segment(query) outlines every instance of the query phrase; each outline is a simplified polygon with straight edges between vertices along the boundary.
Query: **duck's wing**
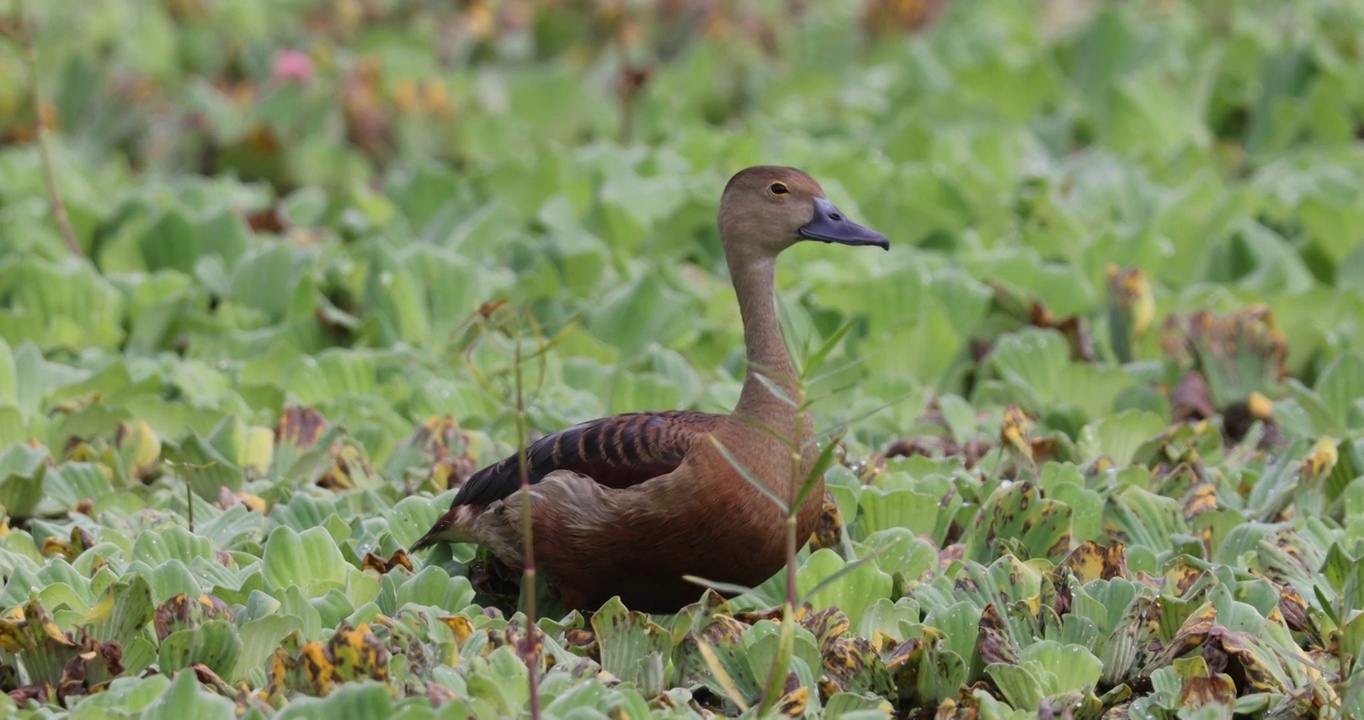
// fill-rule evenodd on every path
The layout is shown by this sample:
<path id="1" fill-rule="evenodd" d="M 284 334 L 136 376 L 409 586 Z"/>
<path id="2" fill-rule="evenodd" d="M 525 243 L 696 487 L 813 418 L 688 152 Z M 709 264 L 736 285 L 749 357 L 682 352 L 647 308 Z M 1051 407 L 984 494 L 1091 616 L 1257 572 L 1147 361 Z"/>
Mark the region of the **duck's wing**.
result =
<path id="1" fill-rule="evenodd" d="M 659 411 L 621 414 L 584 422 L 541 438 L 527 447 L 527 468 L 530 484 L 537 483 L 554 470 L 566 470 L 582 474 L 609 488 L 627 488 L 672 471 L 682 462 L 696 437 L 714 429 L 723 416 L 695 411 Z M 484 507 L 515 492 L 521 485 L 518 455 L 514 453 L 476 473 L 461 487 L 451 506 L 470 505 Z"/>

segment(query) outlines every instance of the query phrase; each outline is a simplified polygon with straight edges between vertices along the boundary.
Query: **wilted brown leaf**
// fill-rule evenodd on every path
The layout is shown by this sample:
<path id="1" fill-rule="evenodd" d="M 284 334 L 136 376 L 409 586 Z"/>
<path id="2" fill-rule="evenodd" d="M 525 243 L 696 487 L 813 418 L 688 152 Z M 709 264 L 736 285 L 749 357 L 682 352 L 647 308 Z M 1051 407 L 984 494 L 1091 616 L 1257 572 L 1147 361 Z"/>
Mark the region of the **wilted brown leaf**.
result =
<path id="1" fill-rule="evenodd" d="M 263 498 L 243 491 L 233 492 L 225 487 L 220 487 L 217 504 L 224 509 L 240 504 L 253 511 L 265 514 L 268 508 L 267 504 Z"/>
<path id="2" fill-rule="evenodd" d="M 281 414 L 275 428 L 275 441 L 277 446 L 286 443 L 293 445 L 301 451 L 313 446 L 330 425 L 318 410 L 294 406 L 286 408 Z"/>
<path id="3" fill-rule="evenodd" d="M 161 455 L 161 441 L 149 424 L 142 420 L 136 420 L 131 423 L 119 422 L 114 436 L 114 445 L 126 464 L 129 480 L 140 482 L 149 477 L 155 469 Z"/>
<path id="4" fill-rule="evenodd" d="M 30 701 L 36 701 L 41 704 L 48 705 L 56 691 L 51 684 L 35 684 L 21 687 L 9 691 L 8 695 L 18 706 L 23 707 Z"/>
<path id="5" fill-rule="evenodd" d="M 267 670 L 267 680 L 268 694 L 273 697 L 283 696 L 289 685 L 291 669 L 294 665 L 289 654 L 282 646 L 275 649 L 271 656 Z"/>
<path id="6" fill-rule="evenodd" d="M 809 704 L 809 688 L 801 686 L 787 692 L 778 702 L 774 711 L 780 716 L 797 718 L 804 716 Z M 792 677 L 796 677 L 793 672 Z"/>
<path id="7" fill-rule="evenodd" d="M 324 645 L 317 641 L 310 641 L 302 647 L 301 654 L 296 666 L 302 669 L 312 694 L 321 697 L 327 695 L 333 688 L 336 669 Z"/>
<path id="8" fill-rule="evenodd" d="M 977 645 L 982 661 L 988 664 L 998 662 L 1011 664 L 1017 662 L 1017 650 L 1007 636 L 1004 621 L 995 603 L 990 603 L 984 608 L 979 625 L 979 634 Z"/>
<path id="9" fill-rule="evenodd" d="M 455 637 L 457 642 L 462 646 L 474 632 L 474 628 L 470 620 L 463 616 L 442 616 L 437 619 L 451 629 Z"/>
<path id="10" fill-rule="evenodd" d="M 1287 374 L 1286 361 L 1288 350 L 1284 337 L 1275 324 L 1272 313 L 1264 305 L 1255 305 L 1224 315 L 1199 310 L 1185 315 L 1171 314 L 1162 325 L 1161 344 L 1168 357 L 1183 368 L 1188 386 L 1176 389 L 1171 398 L 1178 417 L 1185 416 L 1211 417 L 1209 405 L 1224 413 L 1224 426 L 1232 441 L 1240 441 L 1253 420 L 1269 421 L 1270 403 L 1266 393 Z M 1196 372 L 1200 380 L 1187 379 Z"/>
<path id="11" fill-rule="evenodd" d="M 813 634 L 823 650 L 825 644 L 847 632 L 850 627 L 850 620 L 844 612 L 836 607 L 829 607 L 809 614 L 800 619 L 800 625 Z"/>
<path id="12" fill-rule="evenodd" d="M 889 675 L 880 656 L 870 640 L 844 633 L 826 638 L 821 644 L 821 653 L 825 678 L 821 682 L 821 694 L 827 696 L 835 692 L 865 690 L 881 676 L 889 681 Z"/>
<path id="13" fill-rule="evenodd" d="M 884 658 L 884 662 L 888 670 L 897 673 L 904 667 L 912 665 L 917 665 L 918 659 L 926 647 L 925 638 L 921 637 L 913 637 L 903 642 L 896 644 Z M 897 674 L 896 680 L 899 684 L 900 680 Z M 926 633 L 930 630 L 925 628 Z"/>
<path id="14" fill-rule="evenodd" d="M 1197 582 L 1206 574 L 1205 570 L 1189 563 L 1187 559 L 1182 557 L 1175 557 L 1165 569 L 1162 581 L 1162 588 L 1180 598 Z"/>
<path id="15" fill-rule="evenodd" d="M 742 636 L 749 626 L 732 617 L 725 615 L 713 615 L 711 621 L 699 633 L 700 638 L 712 645 L 720 645 L 734 647 L 742 647 Z"/>
<path id="16" fill-rule="evenodd" d="M 154 612 L 153 623 L 159 640 L 163 641 L 171 634 L 177 630 L 196 627 L 208 620 L 221 619 L 231 621 L 235 618 L 232 610 L 223 600 L 212 595 L 202 594 L 192 599 L 186 593 L 179 593 L 165 600 Z"/>
<path id="17" fill-rule="evenodd" d="M 1148 670 L 1169 665 L 1175 660 L 1193 651 L 1200 651 L 1218 626 L 1216 622 L 1216 609 L 1211 603 L 1207 603 L 1189 616 L 1163 650 L 1148 666 Z"/>
<path id="18" fill-rule="evenodd" d="M 1297 589 L 1290 585 L 1278 585 L 1279 597 L 1278 608 L 1284 619 L 1286 625 L 1292 630 L 1300 632 L 1308 630 L 1310 626 L 1306 602 Z"/>
<path id="19" fill-rule="evenodd" d="M 939 571 L 944 571 L 955 562 L 964 558 L 965 548 L 965 543 L 957 542 L 946 546 L 941 549 L 938 554 L 938 567 Z"/>
<path id="20" fill-rule="evenodd" d="M 1186 521 L 1190 521 L 1202 514 L 1215 510 L 1218 506 L 1217 491 L 1216 486 L 1209 482 L 1202 482 L 1192 487 L 1185 495 L 1183 505 L 1183 516 Z"/>
<path id="21" fill-rule="evenodd" d="M 69 541 L 63 538 L 53 536 L 49 536 L 43 540 L 41 548 L 41 553 L 45 556 L 49 557 L 54 556 L 60 556 L 64 558 L 69 562 L 74 561 L 79 553 L 74 549 Z"/>
<path id="22" fill-rule="evenodd" d="M 1187 372 L 1170 392 L 1172 419 L 1176 422 L 1214 418 L 1217 412 L 1202 375 L 1196 372 Z"/>
<path id="23" fill-rule="evenodd" d="M 973 468 L 986 453 L 994 447 L 993 443 L 982 437 L 972 438 L 961 444 L 942 437 L 928 435 L 897 440 L 889 445 L 877 459 L 880 465 L 884 466 L 883 458 L 910 456 L 939 457 L 960 457 L 967 469 Z"/>
<path id="24" fill-rule="evenodd" d="M 427 478 L 435 488 L 454 489 L 462 486 L 478 468 L 477 460 L 469 454 L 473 440 L 468 433 L 460 429 L 454 418 L 449 415 L 430 417 L 410 436 L 404 441 L 404 447 L 416 449 L 420 454 L 415 466 L 430 468 Z"/>
<path id="25" fill-rule="evenodd" d="M 387 560 L 371 552 L 367 552 L 362 560 L 362 569 L 374 570 L 381 574 L 386 574 L 397 567 L 403 567 L 410 572 L 414 572 L 413 566 L 405 550 L 400 548 Z"/>
<path id="26" fill-rule="evenodd" d="M 1155 303 L 1149 282 L 1139 267 L 1120 268 L 1112 264 L 1106 270 L 1109 299 L 1107 314 L 1110 334 L 1110 343 L 1119 362 L 1130 362 L 1135 356 L 1134 342 L 1144 337 L 1154 317 Z"/>
<path id="27" fill-rule="evenodd" d="M 1097 579 L 1107 580 L 1128 577 L 1125 546 L 1120 542 L 1115 542 L 1105 547 L 1093 541 L 1085 541 L 1068 554 L 1062 565 L 1071 569 L 1081 583 L 1087 583 Z"/>
<path id="28" fill-rule="evenodd" d="M 363 56 L 343 81 L 342 92 L 342 108 L 347 140 L 359 148 L 378 166 L 385 166 L 397 148 L 392 127 L 393 116 L 381 96 L 380 62 L 372 56 Z"/>
<path id="29" fill-rule="evenodd" d="M 337 681 L 342 682 L 368 679 L 388 683 L 388 666 L 390 655 L 384 644 L 371 630 L 368 624 L 362 623 L 354 627 L 343 621 L 328 643 L 327 650 L 328 659 L 332 665 L 332 671 Z"/>
<path id="30" fill-rule="evenodd" d="M 378 476 L 361 449 L 353 444 L 337 441 L 330 448 L 332 463 L 317 481 L 317 485 L 337 492 L 371 486 Z"/>
<path id="31" fill-rule="evenodd" d="M 200 683 L 211 688 L 220 695 L 230 698 L 237 698 L 240 692 L 231 686 L 209 667 L 201 663 L 191 663 L 188 669 L 194 672 Z"/>
<path id="32" fill-rule="evenodd" d="M 24 607 L 24 617 L 29 624 L 30 629 L 35 627 L 40 630 L 45 638 L 60 646 L 69 647 L 74 647 L 78 644 L 71 638 L 70 634 L 63 631 L 57 626 L 52 616 L 40 602 L 34 597 Z"/>
<path id="33" fill-rule="evenodd" d="M 34 647 L 33 639 L 28 630 L 26 621 L 21 617 L 16 619 L 12 618 L 0 619 L 0 650 L 15 653 L 24 651 Z"/>
<path id="34" fill-rule="evenodd" d="M 901 33 L 910 33 L 922 30 L 935 21 L 945 10 L 949 0 L 864 0 L 861 13 L 861 26 L 864 33 L 874 37 L 894 32 Z"/>
<path id="35" fill-rule="evenodd" d="M 59 697 L 64 699 L 85 694 L 86 682 L 86 669 L 85 662 L 86 658 L 81 655 L 76 655 L 66 662 L 63 668 L 62 674 L 57 687 Z M 89 653 L 91 660 L 95 653 Z"/>
<path id="36" fill-rule="evenodd" d="M 566 648 L 573 650 L 587 657 L 599 660 L 600 649 L 595 634 L 590 630 L 582 628 L 571 628 L 564 631 L 563 642 Z"/>
<path id="37" fill-rule="evenodd" d="M 742 623 L 749 625 L 753 625 L 765 620 L 779 623 L 783 621 L 785 616 L 784 606 L 772 606 L 748 611 L 733 612 L 732 617 Z M 793 616 L 798 623 L 805 619 L 812 610 L 810 603 L 804 603 L 794 609 Z"/>
<path id="38" fill-rule="evenodd" d="M 1095 362 L 1097 358 L 1094 340 L 1085 320 L 1077 315 L 1071 315 L 1058 321 L 1050 308 L 1040 300 L 1030 296 L 996 279 L 987 279 L 985 283 L 993 289 L 993 309 L 1017 323 L 1044 329 L 1056 330 L 1066 339 L 1072 360 L 1079 362 Z M 977 338 L 984 345 L 980 349 L 978 359 L 983 358 L 992 344 L 992 340 Z"/>
<path id="39" fill-rule="evenodd" d="M 843 528 L 843 520 L 837 504 L 832 494 L 826 490 L 821 512 L 815 530 L 810 539 L 810 548 L 812 552 L 822 548 L 829 548 L 837 551 L 842 546 Z"/>

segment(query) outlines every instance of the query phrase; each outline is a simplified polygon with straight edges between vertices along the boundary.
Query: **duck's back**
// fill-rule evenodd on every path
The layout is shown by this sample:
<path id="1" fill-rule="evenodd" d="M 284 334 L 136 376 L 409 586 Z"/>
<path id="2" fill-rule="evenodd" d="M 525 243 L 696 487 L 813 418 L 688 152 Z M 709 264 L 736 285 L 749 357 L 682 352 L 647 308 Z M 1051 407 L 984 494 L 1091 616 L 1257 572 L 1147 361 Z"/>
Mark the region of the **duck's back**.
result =
<path id="1" fill-rule="evenodd" d="M 687 455 L 696 439 L 718 427 L 724 416 L 694 411 L 651 411 L 620 414 L 586 421 L 538 439 L 526 449 L 526 470 L 530 484 L 536 484 L 553 471 L 564 470 L 586 475 L 602 486 L 618 489 L 630 487 L 675 470 Z M 519 452 L 477 471 L 461 488 L 451 504 L 484 507 L 513 493 L 521 487 Z"/>

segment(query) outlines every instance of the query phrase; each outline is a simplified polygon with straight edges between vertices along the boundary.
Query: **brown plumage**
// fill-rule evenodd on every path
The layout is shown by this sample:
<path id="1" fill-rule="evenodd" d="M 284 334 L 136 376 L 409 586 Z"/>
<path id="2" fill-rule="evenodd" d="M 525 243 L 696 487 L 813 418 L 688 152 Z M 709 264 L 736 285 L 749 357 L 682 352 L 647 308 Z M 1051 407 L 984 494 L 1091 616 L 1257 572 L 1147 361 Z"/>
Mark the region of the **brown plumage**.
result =
<path id="1" fill-rule="evenodd" d="M 589 611 L 616 594 L 631 609 L 668 614 L 699 598 L 703 590 L 682 577 L 689 574 L 724 583 L 755 586 L 773 575 L 785 563 L 784 516 L 774 503 L 751 485 L 714 444 L 718 442 L 779 497 L 791 499 L 817 458 L 809 414 L 798 414 L 790 399 L 800 397 L 797 377 L 779 330 L 773 290 L 775 259 L 784 250 L 802 239 L 889 248 L 885 236 L 848 220 L 828 199 L 815 179 L 795 168 L 757 165 L 735 174 L 724 189 L 717 219 L 742 318 L 749 366 L 739 400 L 732 414 L 673 411 L 627 413 L 588 421 L 539 439 L 527 449 L 535 564 L 567 608 Z M 519 570 L 522 561 L 519 459 L 514 453 L 474 474 L 456 494 L 451 507 L 411 549 L 412 553 L 440 542 L 473 542 L 486 546 L 499 561 Z M 824 496 L 822 479 L 797 510 L 797 536 L 803 544 L 814 529 Z M 790 450 L 772 435 L 795 440 L 799 425 L 801 460 L 794 473 Z"/>

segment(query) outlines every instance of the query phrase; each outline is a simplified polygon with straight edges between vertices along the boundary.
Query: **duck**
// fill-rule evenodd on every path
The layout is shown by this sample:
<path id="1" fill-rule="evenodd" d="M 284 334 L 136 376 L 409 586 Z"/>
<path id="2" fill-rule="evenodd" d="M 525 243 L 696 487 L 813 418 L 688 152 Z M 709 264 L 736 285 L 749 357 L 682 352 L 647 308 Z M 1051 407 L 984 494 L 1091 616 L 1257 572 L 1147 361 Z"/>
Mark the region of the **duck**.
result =
<path id="1" fill-rule="evenodd" d="M 473 473 L 457 491 L 447 511 L 409 548 L 410 555 L 443 543 L 475 543 L 510 570 L 523 571 L 522 508 L 529 502 L 535 571 L 566 610 L 592 613 L 615 596 L 631 610 L 669 615 L 700 599 L 705 590 L 694 578 L 705 578 L 712 587 L 756 587 L 777 573 L 787 562 L 786 511 L 754 485 L 760 481 L 770 493 L 790 504 L 820 455 L 809 413 L 800 406 L 801 385 L 779 327 L 775 290 L 775 264 L 780 253 L 802 241 L 889 249 L 889 238 L 843 214 L 811 175 L 793 166 L 757 165 L 733 173 L 721 194 L 716 220 L 742 323 L 747 362 L 740 394 L 730 414 L 677 409 L 628 412 L 585 421 L 539 438 L 525 449 L 528 489 L 522 489 L 519 453 L 511 454 Z M 821 476 L 795 512 L 798 543 L 803 546 L 814 531 L 826 494 Z M 798 463 L 791 448 L 802 448 Z"/>

